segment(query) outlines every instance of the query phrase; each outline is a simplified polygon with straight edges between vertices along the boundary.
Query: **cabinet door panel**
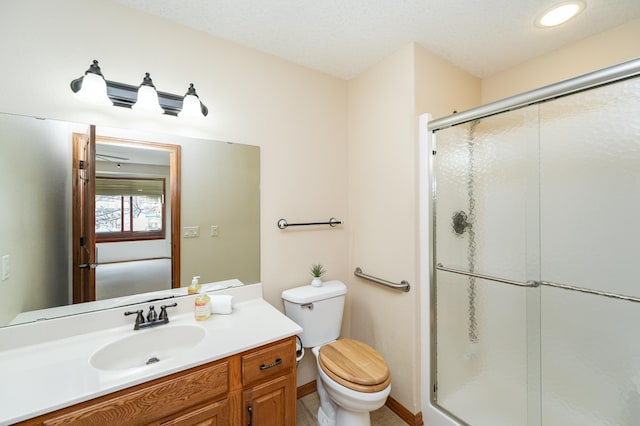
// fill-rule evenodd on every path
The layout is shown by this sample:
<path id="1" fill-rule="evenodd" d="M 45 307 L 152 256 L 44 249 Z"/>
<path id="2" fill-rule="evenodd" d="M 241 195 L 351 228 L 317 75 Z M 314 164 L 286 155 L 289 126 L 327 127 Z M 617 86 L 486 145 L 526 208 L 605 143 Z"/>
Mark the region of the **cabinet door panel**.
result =
<path id="1" fill-rule="evenodd" d="M 296 417 L 295 408 L 295 376 L 289 375 L 277 378 L 261 385 L 256 386 L 244 392 L 243 395 L 244 405 L 243 424 L 254 426 L 295 426 Z"/>

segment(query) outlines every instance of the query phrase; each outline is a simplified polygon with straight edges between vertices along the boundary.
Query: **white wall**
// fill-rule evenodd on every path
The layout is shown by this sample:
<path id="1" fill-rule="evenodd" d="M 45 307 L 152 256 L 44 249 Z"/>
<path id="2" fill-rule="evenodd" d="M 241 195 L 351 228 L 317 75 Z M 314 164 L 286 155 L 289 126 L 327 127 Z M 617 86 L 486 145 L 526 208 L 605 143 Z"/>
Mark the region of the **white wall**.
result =
<path id="1" fill-rule="evenodd" d="M 495 74 L 482 80 L 482 104 L 487 103 L 537 88 L 604 68 L 619 63 L 640 57 L 640 18 L 620 26 L 585 39 L 525 62 L 509 69 Z"/>
<path id="2" fill-rule="evenodd" d="M 350 335 L 373 346 L 385 357 L 393 378 L 391 396 L 413 413 L 419 412 L 420 390 L 420 324 L 419 297 L 421 290 L 418 281 L 419 256 L 429 255 L 418 251 L 418 169 L 417 116 L 426 111 L 438 116 L 448 114 L 454 109 L 465 109 L 478 105 L 480 89 L 477 79 L 414 44 L 409 44 L 349 82 L 349 216 L 353 226 L 349 243 L 350 273 L 359 265 L 366 273 L 394 282 L 407 281 L 413 286 L 409 294 L 384 288 L 372 283 L 350 276 L 347 318 Z"/>
<path id="3" fill-rule="evenodd" d="M 413 131 L 411 118 L 413 113 L 413 45 L 408 45 L 349 82 L 349 201 L 350 219 L 353 224 L 349 245 L 351 273 L 358 265 L 365 273 L 396 282 L 406 279 L 413 283 L 414 253 L 412 229 L 415 213 L 413 202 L 413 167 Z M 405 293 L 385 288 L 351 276 L 349 280 L 349 309 L 347 313 L 351 336 L 372 346 L 384 356 L 392 375 L 392 396 L 413 410 L 415 351 L 416 311 L 413 303 L 414 293 Z"/>

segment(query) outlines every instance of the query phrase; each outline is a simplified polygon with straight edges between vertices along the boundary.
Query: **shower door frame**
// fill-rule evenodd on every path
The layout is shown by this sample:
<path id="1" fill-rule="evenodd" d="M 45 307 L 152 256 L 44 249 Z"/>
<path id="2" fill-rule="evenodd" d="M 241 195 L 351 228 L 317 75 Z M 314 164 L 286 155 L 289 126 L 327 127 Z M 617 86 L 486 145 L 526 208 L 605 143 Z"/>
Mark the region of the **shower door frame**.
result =
<path id="1" fill-rule="evenodd" d="M 421 289 L 429 289 L 421 292 L 421 312 L 429 314 L 429 327 L 422 321 L 421 334 L 422 348 L 421 352 L 422 374 L 421 380 L 422 396 L 422 412 L 426 423 L 435 426 L 448 426 L 457 424 L 462 421 L 437 404 L 436 373 L 436 269 L 441 269 L 436 265 L 435 246 L 435 224 L 436 185 L 433 159 L 436 153 L 435 138 L 436 131 L 472 121 L 537 104 L 549 100 L 565 96 L 624 80 L 640 76 L 640 59 L 635 59 L 626 62 L 563 81 L 465 111 L 431 121 L 429 114 L 422 114 L 419 119 L 419 143 L 420 239 L 420 253 L 429 253 L 428 257 L 421 255 L 420 270 Z M 523 283 L 505 282 L 526 287 L 536 287 L 543 285 L 639 302 L 640 298 L 592 290 L 544 281 Z"/>

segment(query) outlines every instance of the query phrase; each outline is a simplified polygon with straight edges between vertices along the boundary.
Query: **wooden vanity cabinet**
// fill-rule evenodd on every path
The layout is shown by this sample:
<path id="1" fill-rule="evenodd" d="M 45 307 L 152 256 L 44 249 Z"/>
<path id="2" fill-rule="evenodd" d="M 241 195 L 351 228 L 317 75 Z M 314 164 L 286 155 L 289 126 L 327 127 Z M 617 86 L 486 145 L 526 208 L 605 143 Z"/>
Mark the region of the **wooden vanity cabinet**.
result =
<path id="1" fill-rule="evenodd" d="M 23 425 L 141 425 L 168 426 L 213 425 L 294 426 L 296 421 L 296 401 L 295 336 L 197 367 L 151 381 L 22 422 Z"/>

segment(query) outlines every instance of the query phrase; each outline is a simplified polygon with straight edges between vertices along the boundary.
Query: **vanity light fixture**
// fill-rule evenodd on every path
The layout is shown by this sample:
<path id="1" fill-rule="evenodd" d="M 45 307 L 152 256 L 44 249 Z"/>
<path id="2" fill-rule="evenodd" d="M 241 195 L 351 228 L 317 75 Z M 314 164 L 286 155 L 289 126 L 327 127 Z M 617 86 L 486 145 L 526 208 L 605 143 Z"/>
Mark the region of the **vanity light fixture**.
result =
<path id="1" fill-rule="evenodd" d="M 147 111 L 182 117 L 203 117 L 208 115 L 208 109 L 199 99 L 191 83 L 186 95 L 182 96 L 156 90 L 148 73 L 146 73 L 141 86 L 136 86 L 107 80 L 103 77 L 97 59 L 92 64 L 82 77 L 71 81 L 71 90 L 81 99 L 90 103 L 119 106 L 141 111 Z"/>
<path id="2" fill-rule="evenodd" d="M 145 73 L 145 76 L 137 91 L 137 99 L 135 104 L 131 107 L 133 110 L 150 113 L 162 114 L 164 111 L 160 105 L 157 92 L 149 73 Z"/>
<path id="3" fill-rule="evenodd" d="M 579 1 L 569 1 L 558 4 L 547 10 L 535 20 L 535 25 L 540 28 L 546 28 L 555 27 L 564 23 L 573 18 L 583 11 L 586 7 L 584 2 L 577 0 Z"/>

